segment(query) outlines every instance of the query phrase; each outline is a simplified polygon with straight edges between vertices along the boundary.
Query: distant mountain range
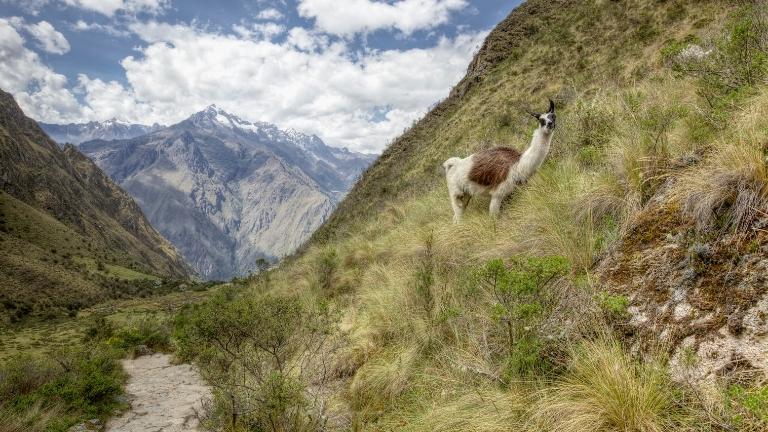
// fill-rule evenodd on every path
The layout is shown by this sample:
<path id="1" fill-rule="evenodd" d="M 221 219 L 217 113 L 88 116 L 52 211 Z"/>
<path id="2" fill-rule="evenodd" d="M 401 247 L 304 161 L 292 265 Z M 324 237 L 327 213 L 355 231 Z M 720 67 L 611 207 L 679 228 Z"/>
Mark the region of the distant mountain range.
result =
<path id="1" fill-rule="evenodd" d="M 81 307 L 111 298 L 135 295 L 136 285 L 126 281 L 144 280 L 151 283 L 143 284 L 151 291 L 161 283 L 150 279 L 189 279 L 191 271 L 177 251 L 149 223 L 134 200 L 122 190 L 89 159 L 71 145 L 62 148 L 49 138 L 34 120 L 26 117 L 11 95 L 0 90 L 0 323 L 38 314 L 74 313 Z"/>
<path id="2" fill-rule="evenodd" d="M 319 137 L 290 130 L 282 130 L 270 123 L 248 122 L 213 105 L 177 124 L 129 139 L 111 140 L 99 139 L 81 143 L 77 148 L 92 159 L 136 200 L 153 225 L 178 249 L 192 267 L 202 276 L 209 279 L 226 279 L 253 271 L 258 258 L 274 260 L 293 252 L 321 225 L 361 173 L 376 157 L 327 146 Z"/>
<path id="3" fill-rule="evenodd" d="M 115 119 L 111 119 L 103 122 L 73 123 L 61 125 L 59 124 L 39 123 L 40 127 L 55 141 L 62 145 L 69 143 L 77 146 L 83 142 L 98 139 L 110 140 L 117 139 L 128 139 L 156 131 L 165 127 L 157 124 L 150 126 L 126 123 Z"/>

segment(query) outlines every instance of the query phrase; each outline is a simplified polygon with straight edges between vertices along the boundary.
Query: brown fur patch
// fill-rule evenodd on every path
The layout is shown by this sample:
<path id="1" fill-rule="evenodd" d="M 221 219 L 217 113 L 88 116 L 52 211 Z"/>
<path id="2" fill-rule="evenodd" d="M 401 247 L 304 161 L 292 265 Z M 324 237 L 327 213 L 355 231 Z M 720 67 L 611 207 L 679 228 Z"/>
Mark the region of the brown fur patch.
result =
<path id="1" fill-rule="evenodd" d="M 495 147 L 495 148 L 484 150 L 474 154 L 473 163 L 469 175 L 469 180 L 484 186 L 496 187 L 505 181 L 511 167 L 515 165 L 521 158 L 521 153 L 512 148 L 506 147 Z"/>

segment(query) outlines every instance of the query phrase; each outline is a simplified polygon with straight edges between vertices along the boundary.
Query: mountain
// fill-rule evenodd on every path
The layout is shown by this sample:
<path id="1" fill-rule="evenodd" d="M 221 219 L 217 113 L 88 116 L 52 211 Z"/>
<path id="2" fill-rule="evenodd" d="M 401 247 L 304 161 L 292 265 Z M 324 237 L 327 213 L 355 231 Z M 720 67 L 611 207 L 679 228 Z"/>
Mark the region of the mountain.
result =
<path id="1" fill-rule="evenodd" d="M 144 125 L 127 123 L 113 118 L 109 120 L 101 122 L 93 121 L 86 123 L 55 124 L 39 122 L 40 127 L 55 141 L 63 146 L 68 143 L 78 145 L 83 142 L 98 139 L 108 140 L 117 139 L 129 139 L 161 129 L 163 126 L 156 124 L 149 126 Z"/>
<path id="2" fill-rule="evenodd" d="M 135 288 L 125 281 L 132 280 L 187 279 L 191 272 L 175 249 L 152 227 L 132 198 L 125 193 L 90 160 L 71 145 L 61 148 L 45 134 L 35 121 L 26 117 L 10 94 L 0 91 L 0 306 L 1 316 L 18 318 L 31 314 L 72 311 L 108 297 L 120 296 Z"/>
<path id="3" fill-rule="evenodd" d="M 274 260 L 290 253 L 300 246 L 327 217 L 358 176 L 372 160 L 373 156 L 327 146 L 316 136 L 306 135 L 292 130 L 284 131 L 271 124 L 248 122 L 213 105 L 177 124 L 133 139 L 108 141 L 98 140 L 82 143 L 79 148 L 136 199 L 153 225 L 176 247 L 199 274 L 208 279 L 226 279 L 253 271 L 258 258 Z"/>
<path id="4" fill-rule="evenodd" d="M 277 323 L 271 330 L 304 336 L 317 331 L 316 312 L 329 303 L 341 315 L 337 340 L 289 361 L 311 366 L 291 377 L 304 384 L 305 396 L 287 410 L 286 423 L 302 414 L 311 430 L 318 423 L 330 430 L 393 431 L 768 431 L 768 145 L 768 3 L 713 0 L 526 0 L 491 31 L 453 91 L 385 150 L 301 251 L 264 277 L 254 276 L 254 286 L 269 280 L 269 296 L 255 308 L 251 299 L 212 303 L 198 316 L 208 334 L 229 335 L 231 327 Z M 556 102 L 557 124 L 550 152 L 541 168 L 505 201 L 498 219 L 488 217 L 488 197 L 473 197 L 461 223 L 454 224 L 441 163 L 501 144 L 523 151 L 537 125 L 526 111 L 546 109 L 550 97 Z M 232 368 L 227 378 L 258 382 L 262 369 L 244 378 L 240 371 L 265 357 L 250 348 L 263 340 L 262 332 L 250 332 L 242 350 L 232 353 L 222 349 L 203 367 L 222 374 L 221 362 Z M 249 415 L 232 408 L 275 395 L 263 387 L 245 395 L 233 384 L 220 392 L 233 398 L 217 405 L 225 428 L 232 414 L 244 425 L 266 427 L 264 409 Z M 288 304 L 301 303 L 309 313 L 291 321 L 282 319 L 285 306 L 262 307 L 280 295 Z M 245 309 L 267 312 L 246 325 L 239 319 Z M 202 350 L 198 358 L 205 363 L 211 352 Z"/>

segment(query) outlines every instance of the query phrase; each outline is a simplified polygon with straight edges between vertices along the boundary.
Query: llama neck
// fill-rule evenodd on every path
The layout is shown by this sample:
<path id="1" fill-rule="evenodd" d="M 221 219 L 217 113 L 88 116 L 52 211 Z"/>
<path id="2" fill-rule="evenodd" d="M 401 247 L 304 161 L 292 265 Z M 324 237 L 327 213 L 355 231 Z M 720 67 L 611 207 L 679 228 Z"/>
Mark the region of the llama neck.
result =
<path id="1" fill-rule="evenodd" d="M 539 126 L 535 131 L 530 145 L 522 155 L 518 165 L 518 174 L 521 180 L 525 180 L 535 173 L 535 172 L 541 165 L 549 152 L 552 135 L 552 131 Z"/>

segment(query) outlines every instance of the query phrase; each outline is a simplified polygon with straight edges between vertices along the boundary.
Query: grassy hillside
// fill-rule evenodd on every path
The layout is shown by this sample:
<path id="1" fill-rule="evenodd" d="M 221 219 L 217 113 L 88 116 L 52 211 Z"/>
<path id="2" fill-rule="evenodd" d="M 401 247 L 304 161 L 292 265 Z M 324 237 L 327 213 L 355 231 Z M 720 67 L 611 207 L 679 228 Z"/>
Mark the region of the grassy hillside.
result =
<path id="1" fill-rule="evenodd" d="M 26 118 L 9 94 L 0 93 L 0 264 L 0 322 L 17 321 L 29 315 L 43 316 L 74 313 L 84 306 L 109 298 L 119 298 L 169 289 L 172 284 L 162 284 L 158 279 L 175 280 L 189 278 L 189 271 L 179 255 L 149 224 L 134 201 L 121 190 L 88 159 L 71 146 L 62 150 L 44 134 L 33 120 Z"/>
<path id="2" fill-rule="evenodd" d="M 455 155 L 465 156 L 476 150 L 502 144 L 523 148 L 528 144 L 534 123 L 526 113 L 525 108 L 544 109 L 549 96 L 568 114 L 579 100 L 584 101 L 599 92 L 605 93 L 645 81 L 662 66 L 661 49 L 670 40 L 678 40 L 715 31 L 736 3 L 725 1 L 681 1 L 634 0 L 629 2 L 557 0 L 553 1 L 526 1 L 492 31 L 470 65 L 466 76 L 452 91 L 450 96 L 391 144 L 379 159 L 365 174 L 326 224 L 315 235 L 315 242 L 356 232 L 356 224 L 367 221 L 391 202 L 438 187 L 444 181 L 439 168 L 444 160 Z M 554 151 L 560 153 L 566 142 L 561 132 L 555 138 Z M 587 121 L 602 122 L 598 117 Z"/>
<path id="3" fill-rule="evenodd" d="M 768 208 L 768 6 L 763 2 L 656 0 L 527 1 L 494 30 L 449 98 L 396 140 L 357 185 L 331 219 L 302 251 L 276 269 L 250 278 L 248 290 L 226 292 L 176 315 L 174 341 L 180 359 L 197 361 L 217 394 L 204 421 L 214 430 L 302 431 L 323 430 L 400 431 L 763 431 L 768 429 L 768 388 L 765 383 L 768 253 L 765 231 Z M 522 108 L 543 107 L 548 96 L 558 103 L 558 122 L 551 153 L 541 170 L 507 200 L 497 221 L 487 217 L 488 199 L 474 199 L 462 223 L 454 226 L 440 165 L 444 159 L 501 143 L 524 148 L 535 126 Z"/>

